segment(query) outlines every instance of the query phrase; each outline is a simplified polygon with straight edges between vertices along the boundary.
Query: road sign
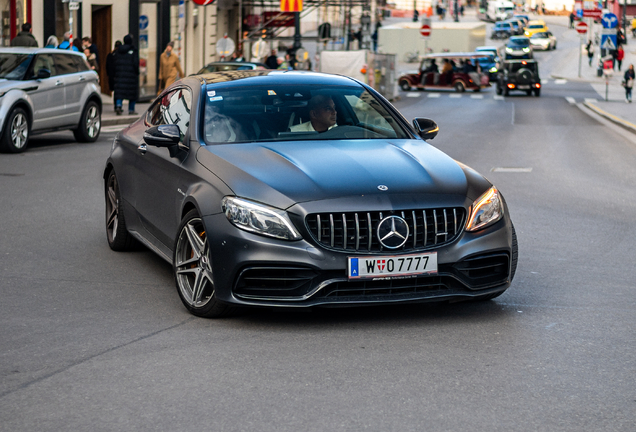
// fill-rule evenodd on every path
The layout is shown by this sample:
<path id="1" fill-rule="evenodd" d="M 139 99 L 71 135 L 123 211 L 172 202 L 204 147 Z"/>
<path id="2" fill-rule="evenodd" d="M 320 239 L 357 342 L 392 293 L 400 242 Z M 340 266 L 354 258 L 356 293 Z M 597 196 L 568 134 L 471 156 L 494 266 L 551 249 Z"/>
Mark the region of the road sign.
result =
<path id="1" fill-rule="evenodd" d="M 75 1 L 68 2 L 69 10 L 79 10 L 79 3 Z"/>
<path id="2" fill-rule="evenodd" d="M 600 9 L 583 9 L 582 16 L 582 17 L 587 18 L 592 18 L 597 19 L 601 18 L 602 14 L 602 10 Z"/>
<path id="3" fill-rule="evenodd" d="M 612 13 L 606 13 L 602 18 L 602 22 L 603 28 L 616 28 L 618 24 L 618 20 L 616 15 Z"/>
<path id="4" fill-rule="evenodd" d="M 235 48 L 235 44 L 233 39 L 229 38 L 226 33 L 226 35 L 216 43 L 216 54 L 222 57 L 228 57 L 234 52 Z"/>
<path id="5" fill-rule="evenodd" d="M 193 0 L 193 1 L 195 4 L 204 6 L 212 4 L 215 1 L 213 0 Z"/>
<path id="6" fill-rule="evenodd" d="M 426 38 L 430 37 L 431 32 L 431 28 L 429 25 L 425 24 L 421 26 L 420 33 L 422 37 Z"/>
<path id="7" fill-rule="evenodd" d="M 149 19 L 147 15 L 141 15 L 139 18 L 139 29 L 140 31 L 147 30 L 149 23 Z"/>
<path id="8" fill-rule="evenodd" d="M 575 27 L 576 31 L 581 34 L 585 34 L 587 31 L 588 26 L 587 25 L 585 22 L 581 21 L 575 25 Z"/>
<path id="9" fill-rule="evenodd" d="M 610 50 L 616 50 L 617 48 L 617 37 L 614 33 L 614 35 L 607 35 L 603 34 L 601 37 L 601 46 L 600 44 L 601 49 Z"/>
<path id="10" fill-rule="evenodd" d="M 302 12 L 303 8 L 303 4 L 302 0 L 280 0 L 280 11 L 283 12 Z"/>

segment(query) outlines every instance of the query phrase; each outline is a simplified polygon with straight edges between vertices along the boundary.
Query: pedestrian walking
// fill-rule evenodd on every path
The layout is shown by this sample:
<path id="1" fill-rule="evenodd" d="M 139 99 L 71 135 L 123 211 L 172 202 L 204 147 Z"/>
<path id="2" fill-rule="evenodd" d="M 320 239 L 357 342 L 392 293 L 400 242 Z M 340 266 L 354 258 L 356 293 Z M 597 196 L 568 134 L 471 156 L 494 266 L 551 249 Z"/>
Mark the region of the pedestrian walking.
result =
<path id="1" fill-rule="evenodd" d="M 159 93 L 169 86 L 184 75 L 178 56 L 173 52 L 174 42 L 170 41 L 167 45 L 160 57 L 160 65 L 159 76 L 160 84 Z"/>
<path id="2" fill-rule="evenodd" d="M 71 36 L 72 36 L 71 32 L 65 32 L 63 36 L 63 42 L 62 42 L 58 45 L 58 49 L 63 49 L 75 51 L 79 51 L 79 49 L 72 44 L 71 41 Z"/>
<path id="3" fill-rule="evenodd" d="M 21 30 L 16 37 L 11 40 L 10 46 L 15 47 L 19 46 L 28 47 L 38 47 L 37 41 L 32 34 L 32 28 L 31 24 L 27 22 L 21 25 Z"/>
<path id="4" fill-rule="evenodd" d="M 631 63 L 628 69 L 624 75 L 623 84 L 625 91 L 626 103 L 632 103 L 632 90 L 636 76 L 634 69 L 634 65 Z"/>
<path id="5" fill-rule="evenodd" d="M 133 46 L 133 39 L 131 35 L 126 35 L 123 40 L 125 42 L 119 48 L 115 56 L 115 81 L 114 85 L 115 99 L 115 110 L 117 115 L 121 115 L 123 111 L 123 99 L 129 100 L 129 115 L 135 115 L 135 105 L 138 98 L 139 84 L 139 57 L 137 49 Z"/>
<path id="6" fill-rule="evenodd" d="M 592 66 L 592 62 L 594 54 L 594 49 L 592 45 L 592 41 L 591 40 L 587 42 L 586 49 L 588 56 L 589 62 L 589 66 Z"/>
<path id="7" fill-rule="evenodd" d="M 572 11 L 569 16 L 569 27 L 570 29 L 574 28 L 574 24 L 575 16 L 574 12 Z"/>
<path id="8" fill-rule="evenodd" d="M 622 62 L 624 58 L 624 50 L 622 46 L 623 45 L 620 45 L 617 50 L 616 57 L 616 61 L 618 66 L 618 70 L 621 71 L 621 68 Z"/>
<path id="9" fill-rule="evenodd" d="M 276 54 L 277 54 L 276 50 L 272 49 L 271 52 L 270 56 L 265 60 L 265 65 L 266 65 L 268 69 L 277 69 L 278 67 L 278 59 Z"/>
<path id="10" fill-rule="evenodd" d="M 58 47 L 59 43 L 58 39 L 55 35 L 51 35 L 47 40 L 47 42 L 44 48 L 53 48 L 53 49 Z"/>
<path id="11" fill-rule="evenodd" d="M 117 51 L 122 44 L 121 41 L 117 40 L 114 45 L 113 51 L 108 54 L 106 60 L 106 72 L 108 79 L 108 84 L 110 92 L 114 91 L 115 75 L 115 58 Z"/>

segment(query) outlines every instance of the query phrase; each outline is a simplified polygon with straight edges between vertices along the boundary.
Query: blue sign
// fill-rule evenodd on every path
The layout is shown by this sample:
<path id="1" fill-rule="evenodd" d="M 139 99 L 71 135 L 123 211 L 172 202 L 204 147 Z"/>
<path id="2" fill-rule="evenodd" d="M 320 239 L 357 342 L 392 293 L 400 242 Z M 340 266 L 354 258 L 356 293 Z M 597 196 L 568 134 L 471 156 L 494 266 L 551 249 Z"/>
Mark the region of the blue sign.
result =
<path id="1" fill-rule="evenodd" d="M 615 34 L 605 34 L 601 35 L 601 41 L 600 45 L 601 49 L 603 49 L 612 51 L 617 49 L 617 35 Z"/>
<path id="2" fill-rule="evenodd" d="M 577 17 L 582 18 L 583 18 L 583 10 L 581 9 L 577 9 L 576 12 Z"/>
<path id="3" fill-rule="evenodd" d="M 149 24 L 149 18 L 145 15 L 141 15 L 139 18 L 139 29 L 142 30 L 142 31 L 147 29 Z"/>
<path id="4" fill-rule="evenodd" d="M 602 18 L 602 22 L 603 28 L 609 28 L 607 29 L 616 28 L 618 24 L 618 20 L 616 15 L 612 13 L 606 13 Z"/>

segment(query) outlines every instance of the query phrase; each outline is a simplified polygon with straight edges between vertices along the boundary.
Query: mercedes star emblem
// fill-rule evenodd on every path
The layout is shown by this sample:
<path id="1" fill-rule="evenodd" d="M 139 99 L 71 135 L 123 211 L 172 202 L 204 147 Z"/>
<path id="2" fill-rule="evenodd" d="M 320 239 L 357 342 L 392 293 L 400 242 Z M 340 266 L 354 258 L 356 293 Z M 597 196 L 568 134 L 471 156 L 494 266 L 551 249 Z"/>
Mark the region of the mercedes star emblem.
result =
<path id="1" fill-rule="evenodd" d="M 406 221 L 402 218 L 398 216 L 388 216 L 379 223 L 377 230 L 377 236 L 380 243 L 385 247 L 389 249 L 395 249 L 399 248 L 405 244 L 409 235 L 409 227 Z"/>

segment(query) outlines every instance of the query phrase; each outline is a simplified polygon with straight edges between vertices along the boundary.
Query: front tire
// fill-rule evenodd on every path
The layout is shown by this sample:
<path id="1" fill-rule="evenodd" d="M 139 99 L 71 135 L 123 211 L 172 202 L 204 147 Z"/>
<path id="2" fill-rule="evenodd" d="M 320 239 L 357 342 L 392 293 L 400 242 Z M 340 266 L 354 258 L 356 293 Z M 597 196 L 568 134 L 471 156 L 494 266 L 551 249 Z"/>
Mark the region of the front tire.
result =
<path id="1" fill-rule="evenodd" d="M 403 79 L 400 83 L 400 88 L 404 91 L 410 91 L 411 89 L 411 87 L 408 81 L 404 80 Z"/>
<path id="2" fill-rule="evenodd" d="M 460 81 L 459 81 L 454 84 L 454 88 L 456 92 L 461 93 L 465 91 L 465 85 Z"/>
<path id="3" fill-rule="evenodd" d="M 541 92 L 541 90 L 539 89 L 535 89 L 534 92 L 536 97 L 539 97 Z"/>
<path id="4" fill-rule="evenodd" d="M 78 128 L 73 130 L 75 138 L 78 142 L 95 142 L 99 136 L 101 128 L 101 111 L 98 104 L 94 101 L 89 101 L 86 105 L 82 114 Z"/>
<path id="5" fill-rule="evenodd" d="M 236 308 L 227 304 L 219 302 L 216 298 L 216 288 L 213 277 L 211 254 L 205 226 L 195 210 L 191 210 L 184 218 L 180 226 L 174 248 L 173 267 L 177 289 L 184 306 L 195 316 L 210 318 L 215 318 L 229 315 L 234 312 Z"/>
<path id="6" fill-rule="evenodd" d="M 4 131 L 0 139 L 0 151 L 7 153 L 19 153 L 25 151 L 27 147 L 30 131 L 30 125 L 26 111 L 22 108 L 16 106 L 9 115 L 5 123 Z"/>

